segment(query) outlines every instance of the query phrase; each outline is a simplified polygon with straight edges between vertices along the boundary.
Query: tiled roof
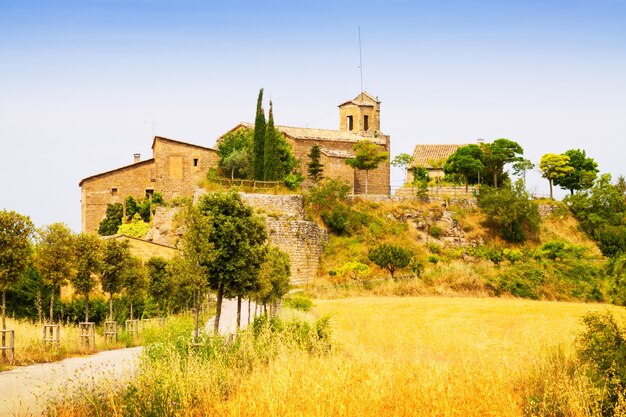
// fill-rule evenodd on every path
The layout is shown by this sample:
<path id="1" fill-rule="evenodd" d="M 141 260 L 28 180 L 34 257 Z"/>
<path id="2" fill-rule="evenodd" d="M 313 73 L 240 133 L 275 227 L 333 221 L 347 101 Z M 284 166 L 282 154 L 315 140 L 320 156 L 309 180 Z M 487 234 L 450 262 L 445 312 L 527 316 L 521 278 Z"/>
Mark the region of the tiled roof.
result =
<path id="1" fill-rule="evenodd" d="M 359 134 L 346 131 L 297 127 L 283 126 L 277 125 L 276 128 L 282 133 L 292 138 L 302 140 L 312 140 L 356 143 L 362 140 L 369 140 L 377 144 L 382 145 L 386 145 L 386 136 L 382 134 L 376 137 L 372 136 L 359 135 Z M 254 125 L 249 123 L 240 123 L 234 130 L 239 127 L 254 128 Z M 222 138 L 220 137 L 218 141 Z"/>
<path id="2" fill-rule="evenodd" d="M 347 104 L 353 104 L 359 106 L 369 106 L 373 107 L 377 103 L 381 103 L 378 99 L 366 92 L 362 92 L 353 99 L 340 104 L 339 107 L 343 106 Z"/>
<path id="3" fill-rule="evenodd" d="M 107 175 L 116 172 L 131 168 L 134 168 L 142 165 L 154 163 L 154 158 L 150 158 L 142 161 L 136 162 L 132 164 L 124 166 L 108 171 L 96 174 L 85 178 L 80 181 L 79 185 L 81 187 L 84 182 L 98 177 Z"/>
<path id="4" fill-rule="evenodd" d="M 411 162 L 409 163 L 408 168 L 412 168 L 418 166 L 431 169 L 436 167 L 432 166 L 433 162 L 445 161 L 459 148 L 467 145 L 461 144 L 446 144 L 432 145 L 417 144 L 414 149 Z"/>

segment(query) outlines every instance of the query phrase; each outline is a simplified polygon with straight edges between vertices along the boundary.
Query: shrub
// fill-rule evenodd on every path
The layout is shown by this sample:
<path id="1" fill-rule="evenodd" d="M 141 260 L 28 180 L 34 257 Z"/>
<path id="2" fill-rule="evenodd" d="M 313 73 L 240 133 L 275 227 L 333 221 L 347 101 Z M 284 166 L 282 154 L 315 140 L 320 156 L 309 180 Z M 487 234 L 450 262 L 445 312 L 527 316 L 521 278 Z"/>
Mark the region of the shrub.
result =
<path id="1" fill-rule="evenodd" d="M 299 293 L 287 298 L 286 298 L 284 302 L 285 306 L 298 310 L 302 311 L 307 312 L 313 307 L 313 303 L 310 297 L 300 293 Z"/>
<path id="2" fill-rule="evenodd" d="M 505 259 L 511 263 L 511 265 L 514 265 L 515 263 L 524 259 L 524 255 L 522 251 L 518 249 L 504 249 L 503 251 L 503 255 Z"/>
<path id="3" fill-rule="evenodd" d="M 434 264 L 432 265 L 436 265 L 440 260 L 440 257 L 437 255 L 430 255 L 427 260 L 429 261 L 427 262 Z"/>
<path id="4" fill-rule="evenodd" d="M 431 226 L 428 231 L 431 236 L 438 239 L 439 238 L 441 237 L 442 233 L 442 228 L 436 225 L 432 226 Z"/>
<path id="5" fill-rule="evenodd" d="M 293 190 L 297 189 L 304 180 L 304 177 L 299 173 L 292 173 L 287 175 L 286 175 L 283 180 L 283 181 L 285 185 L 289 190 Z"/>
<path id="6" fill-rule="evenodd" d="M 555 261 L 558 259 L 563 259 L 565 256 L 565 247 L 564 242 L 554 241 L 552 242 L 548 242 L 542 245 L 541 249 L 543 257 Z"/>
<path id="7" fill-rule="evenodd" d="M 626 391 L 626 332 L 618 326 L 613 315 L 609 312 L 602 314 L 593 312 L 588 314 L 583 317 L 584 330 L 577 339 L 577 354 L 580 361 L 587 366 L 591 380 L 603 395 L 601 402 L 602 416 L 613 416 L 616 407 L 621 401 L 621 407 L 626 406 L 624 395 Z"/>

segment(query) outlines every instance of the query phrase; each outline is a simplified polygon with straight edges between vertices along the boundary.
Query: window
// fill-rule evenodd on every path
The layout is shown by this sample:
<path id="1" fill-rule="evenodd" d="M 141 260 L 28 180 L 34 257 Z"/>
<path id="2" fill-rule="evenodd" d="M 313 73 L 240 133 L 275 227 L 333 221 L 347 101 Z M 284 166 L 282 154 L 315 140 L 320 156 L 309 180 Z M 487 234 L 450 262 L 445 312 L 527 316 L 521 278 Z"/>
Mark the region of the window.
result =
<path id="1" fill-rule="evenodd" d="M 196 167 L 198 166 L 198 158 L 194 158 L 193 161 L 193 166 Z"/>
<path id="2" fill-rule="evenodd" d="M 369 116 L 365 115 L 364 118 L 364 131 L 368 131 L 369 125 Z"/>
<path id="3" fill-rule="evenodd" d="M 347 116 L 347 126 L 349 131 L 352 131 L 353 129 L 353 116 L 351 115 L 349 116 Z"/>
<path id="4" fill-rule="evenodd" d="M 145 192 L 145 197 L 149 199 L 150 201 L 153 198 L 154 194 L 154 189 L 146 189 Z"/>
<path id="5" fill-rule="evenodd" d="M 111 196 L 117 196 L 118 194 L 118 188 L 115 187 L 111 189 Z"/>

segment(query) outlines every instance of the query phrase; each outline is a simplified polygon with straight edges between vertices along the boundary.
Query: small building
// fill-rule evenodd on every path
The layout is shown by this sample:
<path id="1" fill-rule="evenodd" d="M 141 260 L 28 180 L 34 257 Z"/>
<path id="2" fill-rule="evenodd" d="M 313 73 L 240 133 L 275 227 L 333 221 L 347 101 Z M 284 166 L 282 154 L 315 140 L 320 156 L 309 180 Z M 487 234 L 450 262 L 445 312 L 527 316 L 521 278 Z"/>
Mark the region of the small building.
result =
<path id="1" fill-rule="evenodd" d="M 443 166 L 449 157 L 456 152 L 457 149 L 467 144 L 417 144 L 414 149 L 411 161 L 407 167 L 407 171 L 406 184 L 412 184 L 414 180 L 413 172 L 412 168 L 420 167 L 425 168 L 428 172 L 430 178 L 441 178 L 445 175 L 443 171 Z"/>

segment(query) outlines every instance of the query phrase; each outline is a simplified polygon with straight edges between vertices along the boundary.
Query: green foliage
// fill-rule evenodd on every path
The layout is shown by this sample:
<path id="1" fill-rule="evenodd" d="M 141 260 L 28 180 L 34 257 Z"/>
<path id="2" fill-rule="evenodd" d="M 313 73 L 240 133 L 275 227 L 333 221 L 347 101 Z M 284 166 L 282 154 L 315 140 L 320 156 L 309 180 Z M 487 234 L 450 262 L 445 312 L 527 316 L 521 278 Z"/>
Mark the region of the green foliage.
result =
<path id="1" fill-rule="evenodd" d="M 586 367 L 588 375 L 602 396 L 600 403 L 603 416 L 613 416 L 617 404 L 621 401 L 623 407 L 624 395 L 626 388 L 626 331 L 619 327 L 613 315 L 609 311 L 604 314 L 592 312 L 585 315 L 582 320 L 585 327 L 584 331 L 577 337 L 577 354 L 579 359 Z"/>
<path id="2" fill-rule="evenodd" d="M 309 192 L 306 198 L 308 204 L 313 206 L 314 210 L 319 213 L 330 210 L 334 207 L 339 204 L 345 203 L 347 196 L 351 189 L 351 187 L 346 182 L 336 179 L 325 179 L 308 190 Z"/>
<path id="3" fill-rule="evenodd" d="M 401 247 L 389 244 L 383 244 L 369 251 L 368 257 L 371 261 L 381 268 L 389 271 L 392 279 L 394 279 L 394 274 L 396 270 L 406 268 L 413 258 L 413 253 Z"/>
<path id="4" fill-rule="evenodd" d="M 440 238 L 443 232 L 442 228 L 436 225 L 435 225 L 428 227 L 428 232 L 430 235 L 431 236 L 438 239 L 439 238 Z"/>
<path id="5" fill-rule="evenodd" d="M 125 271 L 130 261 L 131 255 L 128 241 L 118 241 L 114 239 L 108 239 L 104 245 L 102 261 L 103 265 L 100 279 L 102 290 L 110 295 L 110 317 L 113 318 L 113 295 L 122 291 L 124 285 Z"/>
<path id="6" fill-rule="evenodd" d="M 412 159 L 411 155 L 407 153 L 403 153 L 396 155 L 391 162 L 391 165 L 400 168 L 404 171 L 405 178 L 406 178 L 406 174 L 407 168 L 410 163 Z"/>
<path id="7" fill-rule="evenodd" d="M 425 183 L 427 184 L 429 180 L 429 175 L 428 171 L 425 167 L 417 166 L 412 168 L 411 168 L 413 175 L 413 183 Z"/>
<path id="8" fill-rule="evenodd" d="M 596 162 L 591 158 L 587 158 L 585 150 L 575 149 L 570 149 L 563 154 L 569 158 L 569 165 L 574 169 L 563 176 L 554 179 L 554 184 L 564 189 L 569 190 L 573 196 L 575 190 L 576 191 L 590 188 L 595 180 L 599 171 L 597 162 Z"/>
<path id="9" fill-rule="evenodd" d="M 8 289 L 6 293 L 7 309 L 13 315 L 17 318 L 26 318 L 35 321 L 43 321 L 43 316 L 44 306 L 50 302 L 50 296 L 53 288 L 46 284 L 37 270 L 31 266 L 25 272 L 17 282 Z M 58 315 L 58 306 L 55 304 L 55 315 Z"/>
<path id="10" fill-rule="evenodd" d="M 123 205 L 120 203 L 116 203 L 114 204 L 108 204 L 106 210 L 105 218 L 100 222 L 98 230 L 98 234 L 102 236 L 110 236 L 116 234 L 119 227 L 122 223 L 123 215 Z"/>
<path id="11" fill-rule="evenodd" d="M 292 152 L 291 147 L 281 132 L 275 128 L 274 123 L 272 102 L 270 101 L 269 119 L 266 128 L 265 138 L 264 159 L 263 173 L 265 181 L 278 181 L 283 180 L 286 175 L 291 174 L 297 165 L 297 161 Z"/>
<path id="12" fill-rule="evenodd" d="M 558 259 L 564 259 L 566 254 L 565 251 L 565 243 L 558 241 L 544 243 L 541 247 L 542 256 L 555 262 Z"/>
<path id="13" fill-rule="evenodd" d="M 483 156 L 484 174 L 493 177 L 493 187 L 498 189 L 498 179 L 504 174 L 504 167 L 506 164 L 518 162 L 522 160 L 523 149 L 518 143 L 504 138 L 496 139 L 493 143 L 486 143 L 482 144 Z"/>
<path id="14" fill-rule="evenodd" d="M 333 233 L 337 235 L 350 235 L 356 233 L 363 226 L 367 224 L 368 216 L 361 213 L 344 204 L 336 205 L 332 210 L 322 212 L 321 217 L 325 224 L 330 230 Z"/>
<path id="15" fill-rule="evenodd" d="M 425 265 L 423 260 L 419 260 L 415 258 L 411 261 L 411 262 L 409 266 L 412 272 L 415 274 L 416 278 L 421 278 L 424 270 L 425 269 Z"/>
<path id="16" fill-rule="evenodd" d="M 543 177 L 549 180 L 550 190 L 550 198 L 553 198 L 552 187 L 553 183 L 571 173 L 575 169 L 569 165 L 569 158 L 567 155 L 551 154 L 544 154 L 541 159 L 540 164 L 540 169 Z"/>
<path id="17" fill-rule="evenodd" d="M 168 263 L 163 257 L 151 257 L 146 263 L 148 279 L 148 286 L 147 290 L 149 295 L 157 302 L 157 314 L 160 315 L 169 309 L 172 302 L 174 293 L 177 289 L 172 276 L 167 269 Z"/>
<path id="18" fill-rule="evenodd" d="M 221 137 L 217 145 L 217 152 L 219 157 L 218 164 L 219 168 L 228 176 L 232 178 L 237 178 L 252 179 L 254 174 L 253 170 L 254 148 L 254 130 L 249 128 L 241 128 L 227 133 Z"/>
<path id="19" fill-rule="evenodd" d="M 133 217 L 129 223 L 121 224 L 118 229 L 116 234 L 121 234 L 132 237 L 139 238 L 144 238 L 150 229 L 150 224 L 143 221 L 138 212 Z"/>
<path id="20" fill-rule="evenodd" d="M 300 293 L 295 294 L 285 298 L 284 306 L 306 312 L 310 311 L 313 306 L 313 302 L 310 297 L 309 297 L 304 294 Z"/>
<path id="21" fill-rule="evenodd" d="M 265 159 L 264 154 L 266 135 L 266 123 L 264 111 L 262 106 L 263 94 L 263 88 L 261 88 L 258 95 L 255 120 L 253 141 L 254 149 L 253 155 L 254 167 L 254 179 L 264 181 L 264 167 Z"/>
<path id="22" fill-rule="evenodd" d="M 97 284 L 97 276 L 102 268 L 102 246 L 100 238 L 94 235 L 81 233 L 75 238 L 76 273 L 69 278 L 77 294 L 82 295 L 85 299 L 85 321 L 89 322 L 89 295 Z"/>
<path id="23" fill-rule="evenodd" d="M 251 155 L 247 149 L 239 149 L 234 151 L 221 161 L 221 166 L 229 175 L 231 179 L 238 178 L 249 178 L 252 165 Z"/>
<path id="24" fill-rule="evenodd" d="M 431 255 L 429 255 L 427 259 L 428 262 L 434 265 L 438 264 L 440 261 L 441 260 L 439 256 L 435 254 Z"/>
<path id="25" fill-rule="evenodd" d="M 308 210 L 319 215 L 331 232 L 337 235 L 349 235 L 357 232 L 362 227 L 371 221 L 370 217 L 353 209 L 347 198 L 350 188 L 348 184 L 343 181 L 335 179 L 324 179 L 310 189 L 306 198 L 306 202 Z"/>
<path id="26" fill-rule="evenodd" d="M 537 203 L 532 200 L 528 192 L 526 191 L 524 182 L 520 179 L 515 183 L 513 187 L 503 187 L 497 190 L 486 187 L 482 187 L 478 199 L 478 205 L 488 216 L 487 224 L 509 242 L 522 242 L 527 239 L 529 233 L 535 234 L 538 231 L 540 220 Z"/>
<path id="27" fill-rule="evenodd" d="M 308 175 L 312 182 L 316 183 L 323 179 L 323 175 L 322 175 L 324 168 L 323 164 L 320 162 L 321 154 L 321 147 L 318 145 L 313 145 L 310 150 L 309 154 L 307 156 L 309 157 L 310 161 L 308 165 Z"/>
<path id="28" fill-rule="evenodd" d="M 355 261 L 348 261 L 340 267 L 337 271 L 338 274 L 343 275 L 348 275 L 352 279 L 358 281 L 363 277 L 366 276 L 370 273 L 370 268 L 365 264 Z"/>
<path id="29" fill-rule="evenodd" d="M 507 248 L 503 249 L 502 253 L 505 259 L 510 262 L 511 265 L 513 265 L 517 262 L 524 260 L 525 256 L 523 252 L 521 250 L 517 249 L 510 249 Z"/>
<path id="30" fill-rule="evenodd" d="M 128 260 L 123 277 L 123 285 L 125 293 L 129 300 L 130 308 L 130 318 L 131 320 L 135 318 L 133 309 L 135 301 L 143 299 L 148 285 L 148 280 L 147 271 L 140 259 L 133 256 L 131 256 Z"/>
<path id="31" fill-rule="evenodd" d="M 352 148 L 356 155 L 352 158 L 346 159 L 345 163 L 357 170 L 362 170 L 366 172 L 365 194 L 368 194 L 368 175 L 369 171 L 377 168 L 380 163 L 388 158 L 388 153 L 384 152 L 381 152 L 379 146 L 369 140 L 361 140 Z"/>
<path id="32" fill-rule="evenodd" d="M 75 272 L 75 263 L 74 234 L 65 224 L 59 223 L 54 223 L 40 230 L 37 244 L 36 259 L 36 267 L 41 274 L 45 282 L 50 285 L 53 289 L 50 306 L 50 322 L 54 322 L 54 289 L 65 285 L 68 277 L 72 276 Z"/>
<path id="33" fill-rule="evenodd" d="M 304 178 L 299 172 L 295 172 L 295 173 L 288 174 L 283 178 L 283 182 L 286 187 L 290 190 L 296 190 L 304 180 Z"/>
<path id="34" fill-rule="evenodd" d="M 34 226 L 29 217 L 25 216 L 13 211 L 2 210 L 0 213 L 0 289 L 2 293 L 2 329 L 6 329 L 5 317 L 6 315 L 6 307 L 5 302 L 6 294 L 6 290 L 14 285 L 26 271 L 32 259 L 32 245 L 31 238 L 34 232 Z"/>
<path id="35" fill-rule="evenodd" d="M 274 302 L 282 298 L 290 290 L 290 284 L 291 268 L 289 255 L 274 246 L 269 246 L 264 263 L 262 264 L 259 276 L 259 282 L 255 295 L 255 299 L 262 304 L 266 304 Z"/>
<path id="36" fill-rule="evenodd" d="M 458 148 L 448 159 L 444 165 L 443 168 L 445 174 L 454 174 L 461 175 L 465 181 L 466 190 L 467 192 L 470 177 L 484 169 L 484 165 L 482 161 L 484 158 L 484 153 L 480 147 L 472 144 Z"/>

